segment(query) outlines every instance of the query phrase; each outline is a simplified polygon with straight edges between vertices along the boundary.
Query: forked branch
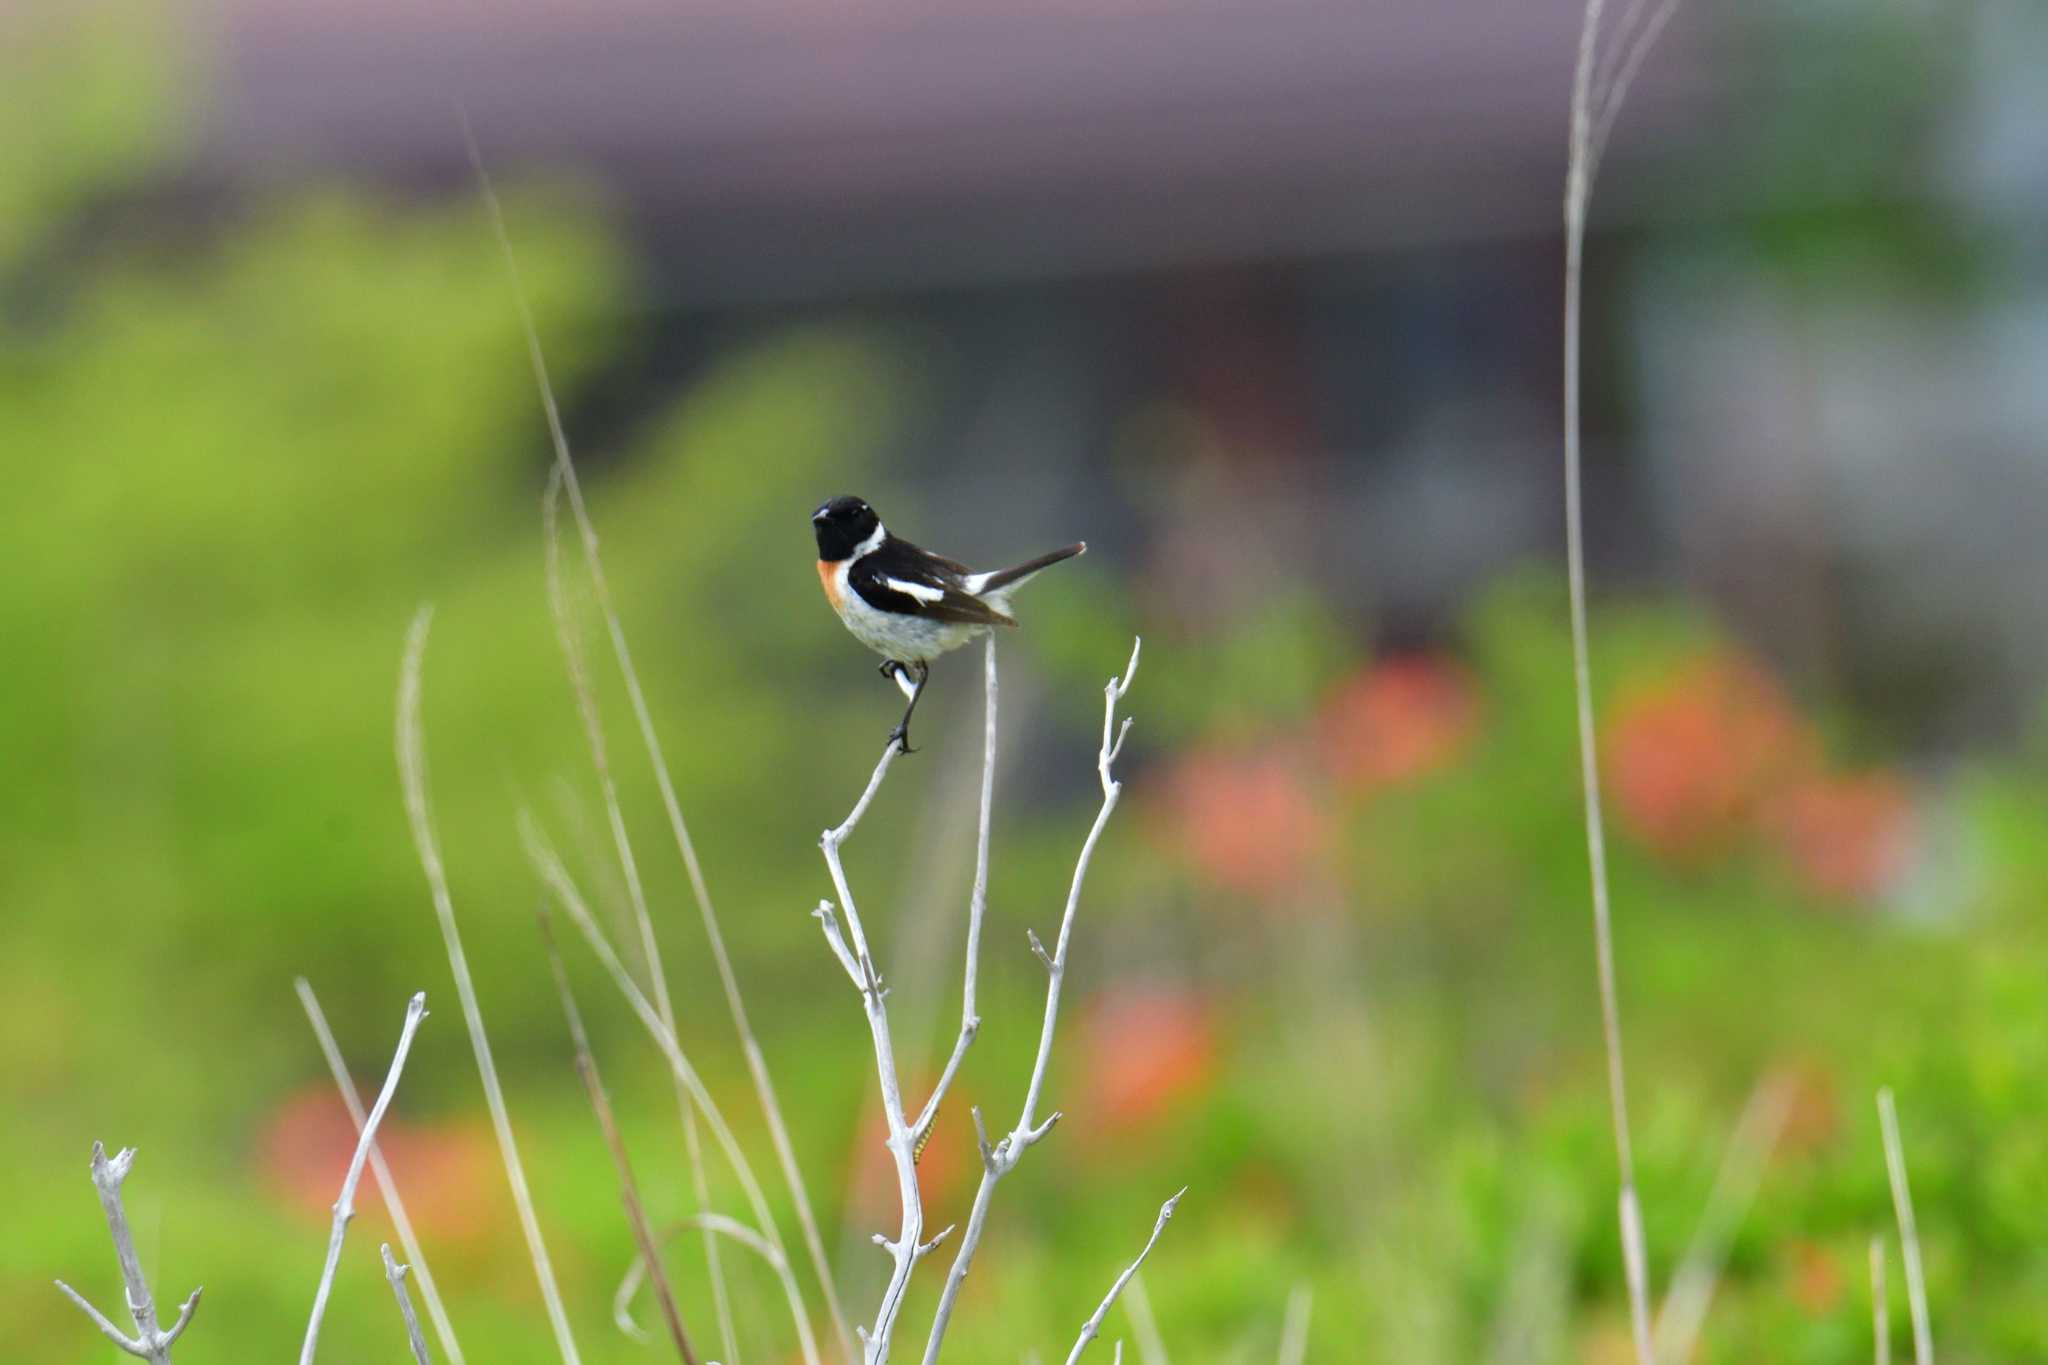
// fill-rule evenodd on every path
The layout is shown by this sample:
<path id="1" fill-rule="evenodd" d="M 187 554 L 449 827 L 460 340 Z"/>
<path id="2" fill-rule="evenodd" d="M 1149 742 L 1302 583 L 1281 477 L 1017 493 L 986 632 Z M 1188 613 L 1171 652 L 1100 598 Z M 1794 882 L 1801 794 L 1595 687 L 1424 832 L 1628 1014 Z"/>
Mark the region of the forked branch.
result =
<path id="1" fill-rule="evenodd" d="M 389 1244 L 385 1243 L 380 1246 L 387 1280 L 393 1290 L 408 1336 L 408 1342 L 417 1365 L 431 1365 L 430 1355 L 423 1336 L 418 1318 L 405 1285 L 405 1277 L 410 1267 L 395 1260 Z"/>
<path id="2" fill-rule="evenodd" d="M 872 803 L 903 745 L 894 736 L 887 744 L 865 789 L 842 824 L 821 834 L 820 845 L 839 903 L 821 902 L 814 912 L 828 947 L 860 994 L 874 1049 L 889 1151 L 899 1188 L 901 1219 L 894 1239 L 876 1233 L 874 1240 L 891 1258 L 891 1273 L 872 1327 L 857 1328 L 865 1360 L 872 1365 L 887 1360 L 914 1264 L 935 1249 L 947 1233 L 925 1240 L 922 1203 L 916 1175 L 917 1156 L 980 1024 L 975 1009 L 981 922 L 985 910 L 998 694 L 994 638 L 985 639 L 985 743 L 975 882 L 970 899 L 961 1027 L 948 1060 L 927 1101 L 912 1119 L 905 1104 L 886 1005 L 886 991 L 874 961 L 864 925 L 844 869 L 841 851 Z"/>
<path id="3" fill-rule="evenodd" d="M 101 1332 L 123 1352 L 156 1365 L 171 1365 L 170 1349 L 191 1322 L 204 1286 L 195 1289 L 181 1306 L 177 1318 L 168 1330 L 159 1327 L 154 1300 L 141 1267 L 120 1192 L 134 1162 L 136 1150 L 124 1148 L 110 1160 L 100 1142 L 93 1143 L 89 1170 L 104 1212 L 124 1280 L 126 1302 L 134 1325 L 134 1336 L 126 1334 L 62 1279 L 55 1286 L 83 1311 Z"/>
<path id="4" fill-rule="evenodd" d="M 319 1334 L 348 1225 L 354 1215 L 354 1197 L 378 1127 L 395 1094 L 415 1032 L 426 1015 L 424 991 L 411 998 L 398 1043 L 383 1086 L 362 1127 L 334 1209 L 328 1248 L 299 1359 L 301 1365 L 311 1365 L 315 1356 Z"/>
<path id="5" fill-rule="evenodd" d="M 960 1292 L 983 1233 L 997 1183 L 1015 1166 L 1025 1150 L 1044 1138 L 1061 1116 L 1057 1110 L 1040 1119 L 1038 1112 L 1049 1067 L 1073 929 L 1086 876 L 1101 835 L 1120 798 L 1121 784 L 1112 777 L 1112 767 L 1132 723 L 1127 717 L 1119 726 L 1115 708 L 1128 692 L 1140 660 L 1141 641 L 1136 641 L 1123 675 L 1111 678 L 1104 691 L 1104 716 L 1096 766 L 1103 800 L 1078 856 L 1053 951 L 1048 955 L 1033 933 L 1029 938 L 1047 971 L 1048 985 L 1038 1049 L 1017 1123 L 1005 1136 L 991 1143 L 980 1110 L 972 1111 L 984 1171 L 942 1292 L 922 1359 L 925 1365 L 936 1362 Z"/>

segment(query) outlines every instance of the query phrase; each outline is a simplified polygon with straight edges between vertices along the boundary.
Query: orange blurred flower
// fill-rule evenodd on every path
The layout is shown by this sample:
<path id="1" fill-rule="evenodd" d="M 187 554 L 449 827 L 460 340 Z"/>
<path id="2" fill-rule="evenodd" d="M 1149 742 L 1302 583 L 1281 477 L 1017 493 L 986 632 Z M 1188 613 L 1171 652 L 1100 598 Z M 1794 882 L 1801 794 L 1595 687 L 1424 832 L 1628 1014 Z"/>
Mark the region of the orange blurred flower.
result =
<path id="1" fill-rule="evenodd" d="M 1767 799 L 1813 768 L 1816 745 L 1810 731 L 1770 676 L 1748 661 L 1723 652 L 1698 659 L 1662 681 L 1624 696 L 1613 709 L 1605 745 L 1608 773 L 1620 818 L 1629 831 L 1661 856 L 1680 863 L 1696 863 L 1723 853 L 1754 831 Z"/>
<path id="2" fill-rule="evenodd" d="M 1218 1063 L 1218 1039 L 1210 1007 L 1193 991 L 1181 986 L 1156 985 L 1117 989 L 1090 1002 L 1082 1021 L 1081 1046 L 1086 1068 L 1085 1093 L 1089 1122 L 1118 1133 L 1149 1126 L 1183 1103 L 1207 1091 L 1214 1081 Z"/>
<path id="3" fill-rule="evenodd" d="M 377 1143 L 391 1169 L 413 1222 L 421 1231 L 456 1242 L 484 1234 L 500 1201 L 494 1188 L 499 1156 L 488 1135 L 470 1125 L 410 1125 L 388 1114 L 378 1128 Z M 315 1084 L 296 1091 L 273 1110 L 257 1140 L 258 1164 L 272 1190 L 290 1207 L 312 1219 L 328 1221 L 357 1142 L 357 1130 L 338 1094 L 330 1086 Z M 366 1169 L 356 1199 L 358 1210 L 382 1209 L 375 1179 Z"/>
<path id="4" fill-rule="evenodd" d="M 1296 889 L 1319 863 L 1330 843 L 1330 817 L 1325 803 L 1311 787 L 1305 764 L 1287 749 L 1226 750 L 1212 747 L 1185 758 L 1166 776 L 1162 808 L 1168 837 L 1211 883 L 1251 897 L 1271 897 Z"/>
<path id="5" fill-rule="evenodd" d="M 1479 694 L 1468 672 L 1451 660 L 1429 655 L 1413 655 L 1372 664 L 1342 684 L 1326 703 L 1320 720 L 1324 759 L 1339 778 L 1354 789 L 1366 791 L 1416 778 L 1443 768 L 1455 760 L 1475 733 L 1479 716 Z"/>
<path id="6" fill-rule="evenodd" d="M 1817 894 L 1843 900 L 1870 899 L 1890 888 L 1904 871 L 1910 852 L 1914 822 L 1911 796 L 1905 781 L 1889 773 L 1875 772 L 1851 775 L 1813 777 L 1785 793 L 1772 807 L 1771 833 L 1803 887 Z"/>
<path id="7" fill-rule="evenodd" d="M 1838 1311 L 1844 1296 L 1844 1276 L 1835 1256 L 1828 1248 L 1812 1241 L 1797 1241 L 1789 1248 L 1789 1262 L 1783 1271 L 1790 1297 L 1812 1318 L 1829 1318 Z"/>

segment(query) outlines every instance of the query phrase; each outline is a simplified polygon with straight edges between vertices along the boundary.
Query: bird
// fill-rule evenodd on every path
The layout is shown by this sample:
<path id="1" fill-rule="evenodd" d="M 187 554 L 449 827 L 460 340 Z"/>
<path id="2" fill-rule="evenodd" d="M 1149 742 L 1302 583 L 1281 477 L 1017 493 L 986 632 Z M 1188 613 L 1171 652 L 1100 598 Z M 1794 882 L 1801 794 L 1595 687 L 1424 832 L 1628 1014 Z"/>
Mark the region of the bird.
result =
<path id="1" fill-rule="evenodd" d="M 999 571 L 979 572 L 892 535 L 864 498 L 842 494 L 819 505 L 811 517 L 818 550 L 818 572 L 826 599 L 852 635 L 884 658 L 878 672 L 896 682 L 909 701 L 902 718 L 890 734 L 890 742 L 910 754 L 909 726 L 935 658 L 997 627 L 1017 626 L 1010 612 L 1010 595 L 1045 568 L 1086 552 L 1086 542 L 1078 542 Z"/>

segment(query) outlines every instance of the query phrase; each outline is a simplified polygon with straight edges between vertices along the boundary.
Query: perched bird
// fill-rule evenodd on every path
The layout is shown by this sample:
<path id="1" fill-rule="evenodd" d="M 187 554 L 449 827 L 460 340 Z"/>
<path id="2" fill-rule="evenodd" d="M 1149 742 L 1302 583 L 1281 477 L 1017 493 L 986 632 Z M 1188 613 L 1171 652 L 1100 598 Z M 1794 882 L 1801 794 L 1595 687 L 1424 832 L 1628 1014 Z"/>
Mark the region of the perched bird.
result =
<path id="1" fill-rule="evenodd" d="M 1016 626 L 1009 612 L 1011 593 L 1043 569 L 1086 551 L 1085 543 L 1073 544 L 1000 571 L 978 573 L 890 534 L 865 500 L 851 495 L 832 498 L 814 512 L 812 520 L 819 553 L 818 571 L 827 600 L 856 639 L 883 656 L 882 676 L 893 678 L 908 697 L 908 707 L 889 738 L 910 753 L 908 727 L 934 659 L 996 626 Z"/>

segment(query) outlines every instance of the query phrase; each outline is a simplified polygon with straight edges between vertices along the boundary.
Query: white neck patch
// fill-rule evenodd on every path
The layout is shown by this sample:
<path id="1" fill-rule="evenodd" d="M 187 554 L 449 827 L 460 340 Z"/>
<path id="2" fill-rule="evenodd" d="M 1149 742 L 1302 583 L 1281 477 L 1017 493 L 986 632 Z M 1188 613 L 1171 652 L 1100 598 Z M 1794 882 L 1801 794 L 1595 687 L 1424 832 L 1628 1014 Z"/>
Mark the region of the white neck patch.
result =
<path id="1" fill-rule="evenodd" d="M 871 553 L 879 547 L 887 535 L 885 527 L 878 521 L 877 526 L 871 534 L 855 546 L 851 558 L 858 558 Z"/>

